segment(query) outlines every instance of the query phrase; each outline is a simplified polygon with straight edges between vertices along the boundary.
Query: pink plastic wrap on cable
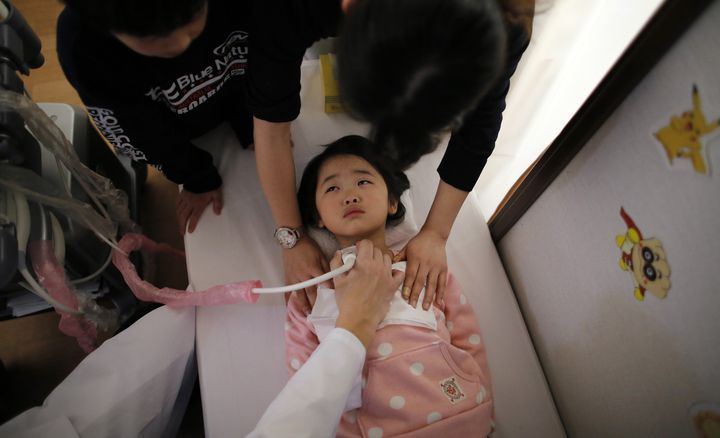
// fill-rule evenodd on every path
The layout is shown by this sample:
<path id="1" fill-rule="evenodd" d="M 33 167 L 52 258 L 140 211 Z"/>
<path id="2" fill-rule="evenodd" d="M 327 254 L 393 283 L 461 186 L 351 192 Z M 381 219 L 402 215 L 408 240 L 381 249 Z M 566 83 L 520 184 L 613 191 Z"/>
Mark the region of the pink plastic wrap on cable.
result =
<path id="1" fill-rule="evenodd" d="M 252 280 L 215 286 L 203 291 L 191 292 L 169 288 L 160 289 L 139 278 L 135 267 L 126 255 L 134 251 L 142 250 L 155 253 L 163 252 L 184 257 L 183 253 L 163 243 L 157 243 L 143 235 L 132 233 L 124 234 L 118 245 L 126 254 L 113 250 L 112 261 L 121 274 L 126 282 L 138 299 L 145 301 L 150 301 L 165 304 L 171 307 L 206 306 L 226 304 L 232 304 L 242 301 L 254 303 L 259 299 L 259 295 L 252 292 L 253 287 L 263 287 L 259 280 Z"/>
<path id="2" fill-rule="evenodd" d="M 52 297 L 62 304 L 72 309 L 79 309 L 79 303 L 68 282 L 63 268 L 56 259 L 52 241 L 48 240 L 37 240 L 29 242 L 28 249 L 33 267 L 39 282 L 48 292 Z M 76 315 L 71 315 L 56 309 L 57 313 L 61 315 L 59 326 L 60 331 L 75 338 L 82 350 L 88 353 L 98 347 L 96 324 L 82 316 Z"/>

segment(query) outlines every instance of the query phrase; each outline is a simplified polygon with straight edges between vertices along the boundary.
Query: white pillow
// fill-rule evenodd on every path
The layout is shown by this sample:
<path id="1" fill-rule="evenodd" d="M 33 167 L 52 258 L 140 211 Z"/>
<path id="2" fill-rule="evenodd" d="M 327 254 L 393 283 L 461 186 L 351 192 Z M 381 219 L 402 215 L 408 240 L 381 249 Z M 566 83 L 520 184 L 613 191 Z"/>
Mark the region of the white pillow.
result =
<path id="1" fill-rule="evenodd" d="M 395 225 L 388 225 L 386 229 L 386 244 L 394 251 L 398 251 L 404 247 L 410 239 L 418 233 L 419 229 L 414 217 L 414 211 L 409 189 L 401 197 L 401 201 L 404 206 L 406 211 L 402 222 Z M 314 227 L 308 227 L 308 235 L 315 240 L 328 260 L 333 256 L 336 251 L 340 249 L 338 242 L 328 231 Z"/>

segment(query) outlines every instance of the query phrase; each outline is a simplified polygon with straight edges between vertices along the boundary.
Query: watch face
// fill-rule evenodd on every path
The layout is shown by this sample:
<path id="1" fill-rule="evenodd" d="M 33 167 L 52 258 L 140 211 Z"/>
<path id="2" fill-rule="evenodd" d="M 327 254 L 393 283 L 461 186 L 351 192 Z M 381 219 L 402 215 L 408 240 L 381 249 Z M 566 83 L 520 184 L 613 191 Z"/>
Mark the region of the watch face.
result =
<path id="1" fill-rule="evenodd" d="M 282 228 L 277 230 L 276 237 L 277 239 L 283 247 L 288 248 L 292 248 L 295 244 L 297 240 L 295 234 L 291 230 Z"/>

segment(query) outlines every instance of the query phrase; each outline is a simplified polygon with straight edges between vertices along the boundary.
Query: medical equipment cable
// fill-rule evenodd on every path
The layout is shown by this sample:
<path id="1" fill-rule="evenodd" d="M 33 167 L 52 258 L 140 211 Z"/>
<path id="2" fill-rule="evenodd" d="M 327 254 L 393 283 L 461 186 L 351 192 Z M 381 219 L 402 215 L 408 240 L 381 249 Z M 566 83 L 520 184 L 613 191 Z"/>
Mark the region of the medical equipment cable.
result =
<path id="1" fill-rule="evenodd" d="M 318 277 L 294 284 L 280 287 L 259 288 L 255 288 L 251 291 L 258 294 L 269 293 L 285 293 L 303 289 L 312 286 L 316 285 L 336 277 L 350 270 L 354 265 L 356 258 L 356 246 L 352 246 L 341 250 L 342 254 L 343 265 Z"/>
<path id="2" fill-rule="evenodd" d="M 75 179 L 97 207 L 102 216 L 111 221 L 111 217 L 100 201 L 94 195 L 82 179 L 76 177 Z M 115 239 L 109 240 L 99 232 L 89 220 L 86 220 L 86 225 L 95 233 L 98 238 L 107 244 L 112 248 L 121 252 L 122 254 L 127 255 L 119 246 L 118 242 Z M 61 178 L 63 182 L 63 185 L 67 194 L 72 197 L 72 196 L 68 182 Z M 56 160 L 58 167 L 62 164 L 59 158 L 56 155 Z M 109 259 L 112 255 L 112 251 L 109 256 Z M 60 167 L 65 169 L 65 166 Z"/>
<path id="3" fill-rule="evenodd" d="M 108 267 L 112 260 L 112 251 L 110 251 L 110 254 L 103 264 L 93 273 L 81 278 L 72 280 L 70 282 L 72 285 L 76 285 L 90 281 L 94 280 L 96 278 L 101 275 L 104 270 Z"/>
<path id="4" fill-rule="evenodd" d="M 18 270 L 23 278 L 27 281 L 27 284 L 21 282 L 19 285 L 39 296 L 58 309 L 64 312 L 75 315 L 81 314 L 82 312 L 72 309 L 57 301 L 50 295 L 44 289 L 34 278 L 27 268 L 25 257 L 25 249 L 29 240 L 31 222 L 29 208 L 26 198 L 21 194 L 16 192 L 12 194 L 15 202 L 17 219 L 16 223 L 18 246 Z"/>
<path id="5" fill-rule="evenodd" d="M 25 196 L 15 191 L 12 195 L 15 202 L 17 220 L 16 221 L 18 248 L 18 270 L 23 278 L 27 281 L 28 285 L 32 290 L 31 291 L 47 301 L 57 309 L 73 315 L 80 315 L 82 312 L 72 309 L 57 301 L 45 291 L 30 273 L 27 267 L 25 258 L 26 256 L 25 250 L 29 241 L 31 219 L 28 204 Z"/>
<path id="6" fill-rule="evenodd" d="M 65 249 L 65 244 L 64 233 L 58 220 L 52 212 L 49 212 L 54 245 L 55 254 L 56 258 L 61 265 L 64 265 Z M 112 260 L 112 250 L 110 250 L 109 254 L 104 263 L 94 272 L 84 277 L 68 281 L 73 285 L 84 283 L 95 279 L 108 267 Z"/>
<path id="7" fill-rule="evenodd" d="M 120 248 L 118 243 L 113 237 L 111 241 L 102 234 L 89 218 L 84 215 L 81 215 L 78 221 L 89 229 L 101 240 L 114 249 L 125 255 L 128 254 Z M 26 192 L 32 195 L 36 194 L 32 190 L 26 189 L 17 183 L 10 181 L 1 181 L 3 186 L 10 191 L 21 194 Z M 36 202 L 44 202 L 39 200 Z"/>
<path id="8" fill-rule="evenodd" d="M 48 213 L 50 217 L 52 235 L 53 237 L 53 247 L 55 256 L 59 264 L 64 266 L 65 252 L 65 242 L 64 233 L 60 224 L 58 220 L 54 214 L 50 210 Z"/>
<path id="9" fill-rule="evenodd" d="M 80 185 L 85 192 L 90 198 L 103 216 L 107 219 L 110 219 L 110 216 L 104 206 L 89 188 L 87 182 L 82 178 L 76 176 L 75 179 Z M 68 185 L 68 182 L 63 180 L 65 186 L 66 192 L 70 193 Z M 55 155 L 55 158 L 58 163 L 58 167 L 60 165 L 61 161 L 58 155 Z M 48 130 L 45 126 L 40 125 L 38 128 Z M 66 144 L 70 144 L 68 139 L 63 137 Z M 110 245 L 119 250 L 120 249 L 112 245 Z M 92 185 L 96 185 L 94 181 Z M 97 186 L 96 189 L 100 189 Z M 61 166 L 64 168 L 66 166 Z M 118 242 L 113 242 L 116 244 Z"/>

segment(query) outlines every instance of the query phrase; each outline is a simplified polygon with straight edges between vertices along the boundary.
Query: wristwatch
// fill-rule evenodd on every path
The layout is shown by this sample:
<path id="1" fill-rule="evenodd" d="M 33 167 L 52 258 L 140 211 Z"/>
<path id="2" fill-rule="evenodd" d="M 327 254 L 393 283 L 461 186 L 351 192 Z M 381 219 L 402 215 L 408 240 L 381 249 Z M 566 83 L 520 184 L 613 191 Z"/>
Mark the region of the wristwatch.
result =
<path id="1" fill-rule="evenodd" d="M 275 238 L 281 246 L 285 249 L 290 249 L 294 247 L 302 236 L 301 231 L 302 230 L 289 227 L 282 226 L 277 228 L 274 233 Z"/>

